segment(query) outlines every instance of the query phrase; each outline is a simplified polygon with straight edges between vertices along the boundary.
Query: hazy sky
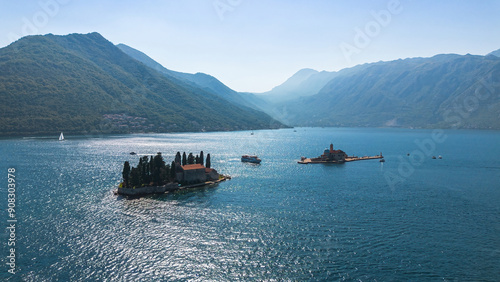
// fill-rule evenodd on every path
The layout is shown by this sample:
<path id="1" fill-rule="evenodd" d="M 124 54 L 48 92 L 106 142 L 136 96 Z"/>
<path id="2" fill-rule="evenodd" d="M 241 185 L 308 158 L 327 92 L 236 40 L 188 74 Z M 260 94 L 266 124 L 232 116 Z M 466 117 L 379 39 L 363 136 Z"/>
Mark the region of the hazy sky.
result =
<path id="1" fill-rule="evenodd" d="M 98 32 L 115 44 L 124 43 L 145 53 L 169 69 L 190 73 L 203 72 L 213 75 L 236 91 L 264 92 L 281 83 L 302 68 L 332 71 L 368 62 L 384 61 L 412 57 L 428 57 L 441 53 L 475 54 L 483 55 L 500 48 L 500 1 L 494 0 L 472 1 L 416 1 L 396 1 L 274 0 L 146 0 L 140 1 L 124 0 L 120 1 L 92 0 L 28 0 L 18 1 L 0 0 L 0 47 L 4 47 L 22 36 L 33 34 L 61 34 Z"/>

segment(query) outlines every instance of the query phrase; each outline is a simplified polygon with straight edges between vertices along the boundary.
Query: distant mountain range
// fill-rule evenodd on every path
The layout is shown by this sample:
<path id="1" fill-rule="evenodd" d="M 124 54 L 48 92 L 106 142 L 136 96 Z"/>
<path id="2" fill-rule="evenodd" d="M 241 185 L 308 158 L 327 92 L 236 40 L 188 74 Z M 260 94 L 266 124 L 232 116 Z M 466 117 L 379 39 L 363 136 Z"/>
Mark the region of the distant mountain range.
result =
<path id="1" fill-rule="evenodd" d="M 97 33 L 60 36 L 50 35 L 25 37 L 0 50 L 0 96 L 3 101 L 0 105 L 0 135 L 22 135 L 57 134 L 62 131 L 67 134 L 152 132 L 233 130 L 275 128 L 283 125 L 262 112 L 235 102 L 238 98 L 230 97 L 234 92 L 211 76 L 200 74 L 192 75 L 166 71 L 159 65 L 142 63 L 123 52 L 124 46 L 117 47 Z"/>
<path id="2" fill-rule="evenodd" d="M 255 109 L 260 110 L 259 105 L 264 102 L 258 97 L 250 93 L 240 93 L 233 90 L 211 75 L 200 73 L 193 74 L 174 71 L 166 68 L 142 52 L 124 44 L 118 44 L 117 47 L 131 57 L 151 68 L 159 72 L 169 79 L 182 81 L 182 82 L 202 89 L 231 102 L 237 104 Z"/>
<path id="3" fill-rule="evenodd" d="M 498 50 L 486 56 L 460 55 L 439 55 L 429 58 L 416 58 L 360 65 L 336 72 L 318 72 L 309 69 L 301 70 L 281 85 L 266 93 L 264 98 L 272 104 L 262 109 L 283 122 L 293 126 L 335 126 L 364 127 L 465 128 L 500 129 L 500 59 Z M 317 79 L 320 74 L 323 79 Z"/>
<path id="4" fill-rule="evenodd" d="M 62 131 L 69 134 L 238 130 L 272 128 L 291 126 L 324 126 L 500 129 L 500 49 L 485 56 L 447 54 L 426 58 L 417 58 L 365 64 L 333 72 L 302 69 L 280 85 L 265 93 L 241 93 L 234 91 L 212 76 L 201 73 L 191 74 L 169 70 L 143 53 L 124 44 L 114 45 L 97 33 L 85 34 L 30 36 L 23 38 L 0 50 L 0 124 L 0 135 L 55 135 Z"/>
<path id="5" fill-rule="evenodd" d="M 336 76 L 338 73 L 325 71 L 319 72 L 312 69 L 302 69 L 296 73 L 282 84 L 275 87 L 270 91 L 258 94 L 258 97 L 272 103 L 277 103 L 301 97 L 310 96 L 318 93 L 325 84 Z"/>
<path id="6" fill-rule="evenodd" d="M 487 55 L 493 55 L 499 57 L 500 57 L 500 49 L 497 50 L 492 52 Z"/>

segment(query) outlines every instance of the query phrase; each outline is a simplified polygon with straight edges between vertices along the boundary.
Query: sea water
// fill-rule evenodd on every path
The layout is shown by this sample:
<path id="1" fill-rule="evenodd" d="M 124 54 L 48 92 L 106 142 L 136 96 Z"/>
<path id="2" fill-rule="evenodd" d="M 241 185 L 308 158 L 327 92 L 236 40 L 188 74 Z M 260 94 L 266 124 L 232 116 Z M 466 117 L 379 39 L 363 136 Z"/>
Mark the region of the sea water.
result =
<path id="1" fill-rule="evenodd" d="M 16 274 L 8 273 L 9 231 L 5 228 L 0 237 L 2 263 L 0 279 L 33 281 L 106 280 L 141 281 L 176 280 L 222 281 L 245 280 L 358 280 L 362 281 L 441 280 L 481 280 L 498 281 L 500 277 L 500 131 L 445 131 L 393 129 L 309 128 L 232 132 L 95 136 L 67 136 L 65 141 L 49 138 L 21 138 L 0 140 L 1 152 L 2 189 L 0 222 L 8 227 L 7 197 L 8 169 L 15 168 L 16 186 Z M 113 191 L 120 182 L 123 163 L 129 161 L 136 166 L 140 156 L 161 153 L 169 164 L 177 151 L 211 154 L 212 167 L 233 178 L 215 187 L 130 199 L 114 195 Z M 349 155 L 366 156 L 383 154 L 386 161 L 370 160 L 339 164 L 297 164 L 301 157 L 318 157 L 331 143 Z M 263 160 L 260 165 L 242 163 L 239 158 L 245 154 L 256 154 Z"/>

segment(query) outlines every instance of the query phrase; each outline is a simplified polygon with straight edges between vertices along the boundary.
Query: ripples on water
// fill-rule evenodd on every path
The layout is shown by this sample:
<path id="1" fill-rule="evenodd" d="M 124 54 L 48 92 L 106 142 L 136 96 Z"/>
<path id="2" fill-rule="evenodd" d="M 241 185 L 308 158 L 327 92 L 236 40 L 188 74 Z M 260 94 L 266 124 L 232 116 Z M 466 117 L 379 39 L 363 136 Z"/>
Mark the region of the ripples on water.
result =
<path id="1" fill-rule="evenodd" d="M 19 209 L 18 248 L 19 273 L 13 276 L 2 273 L 0 278 L 19 279 L 31 281 L 58 280 L 198 280 L 202 281 L 263 280 L 496 280 L 500 279 L 499 199 L 500 164 L 491 154 L 499 156 L 500 134 L 488 132 L 448 132 L 449 140 L 438 147 L 436 153 L 444 156 L 443 160 L 428 160 L 400 185 L 391 190 L 384 177 L 386 171 L 397 172 L 398 158 L 415 149 L 414 139 L 429 137 L 429 131 L 408 131 L 373 129 L 308 129 L 290 130 L 220 133 L 113 136 L 103 138 L 70 138 L 63 142 L 42 139 L 3 140 L 5 165 L 17 168 Z M 114 196 L 111 192 L 119 181 L 123 162 L 129 159 L 135 166 L 139 156 L 129 156 L 130 151 L 151 155 L 161 150 L 169 163 L 177 151 L 197 153 L 201 150 L 212 155 L 212 166 L 223 173 L 232 175 L 233 179 L 213 188 L 133 199 Z M 388 162 L 367 161 L 336 165 L 299 165 L 295 162 L 302 156 L 318 156 L 330 141 L 350 154 L 373 155 L 383 152 Z M 239 157 L 245 153 L 257 154 L 264 160 L 260 166 L 241 163 Z M 478 139 L 484 144 L 465 156 L 462 149 Z"/>

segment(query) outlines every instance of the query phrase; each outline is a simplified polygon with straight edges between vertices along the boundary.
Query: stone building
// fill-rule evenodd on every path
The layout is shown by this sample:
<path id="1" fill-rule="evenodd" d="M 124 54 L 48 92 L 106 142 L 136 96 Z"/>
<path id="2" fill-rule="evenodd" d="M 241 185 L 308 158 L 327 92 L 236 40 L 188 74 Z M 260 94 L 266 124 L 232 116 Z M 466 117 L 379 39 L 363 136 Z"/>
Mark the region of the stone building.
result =
<path id="1" fill-rule="evenodd" d="M 340 163 L 345 162 L 347 155 L 344 151 L 340 150 L 334 150 L 333 148 L 333 144 L 330 144 L 330 148 L 329 149 L 325 149 L 323 154 L 320 157 L 312 159 L 313 161 L 332 162 L 336 162 Z"/>
<path id="2" fill-rule="evenodd" d="M 178 168 L 176 172 L 176 177 L 178 182 L 184 184 L 194 184 L 203 183 L 207 181 L 213 181 L 219 179 L 219 175 L 215 169 L 207 168 L 200 164 L 193 164 L 182 166 L 179 163 L 176 167 Z"/>

